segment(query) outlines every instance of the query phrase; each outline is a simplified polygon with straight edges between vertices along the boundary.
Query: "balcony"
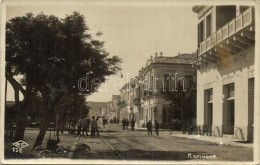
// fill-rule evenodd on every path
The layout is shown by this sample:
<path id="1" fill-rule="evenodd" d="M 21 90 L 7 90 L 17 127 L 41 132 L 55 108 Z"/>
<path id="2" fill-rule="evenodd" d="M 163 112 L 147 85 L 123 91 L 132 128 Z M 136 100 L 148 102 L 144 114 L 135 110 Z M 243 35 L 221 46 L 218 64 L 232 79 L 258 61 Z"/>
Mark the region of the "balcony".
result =
<path id="1" fill-rule="evenodd" d="M 200 43 L 200 46 L 198 50 L 199 59 L 206 57 L 208 53 L 211 58 L 208 58 L 209 61 L 212 60 L 214 61 L 214 55 L 215 49 L 218 45 L 221 48 L 223 48 L 232 53 L 235 53 L 242 50 L 243 49 L 254 42 L 254 18 L 253 9 L 254 8 L 250 7 L 241 14 L 226 24 L 216 32 Z"/>

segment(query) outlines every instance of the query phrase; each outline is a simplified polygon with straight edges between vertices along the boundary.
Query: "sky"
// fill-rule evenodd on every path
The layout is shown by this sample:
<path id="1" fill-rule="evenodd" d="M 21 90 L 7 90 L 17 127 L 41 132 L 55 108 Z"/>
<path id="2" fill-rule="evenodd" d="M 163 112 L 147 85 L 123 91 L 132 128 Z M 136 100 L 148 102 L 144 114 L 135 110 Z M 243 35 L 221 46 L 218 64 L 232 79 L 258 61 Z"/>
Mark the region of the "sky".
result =
<path id="1" fill-rule="evenodd" d="M 122 72 L 123 78 L 121 78 L 120 74 L 108 77 L 105 85 L 101 86 L 101 91 L 92 95 L 87 98 L 88 101 L 110 101 L 113 94 L 119 94 L 119 91 L 113 87 L 116 82 L 123 84 L 127 82 L 127 77 L 134 77 L 138 74 L 138 70 L 145 65 L 148 58 L 156 52 L 163 52 L 164 56 L 175 56 L 179 53 L 190 53 L 196 51 L 197 31 L 197 15 L 193 13 L 191 5 L 180 6 L 173 3 L 166 4 L 162 3 L 135 3 L 137 1 L 121 3 L 90 3 L 93 1 L 85 1 L 85 3 L 54 4 L 48 4 L 40 5 L 36 3 L 26 4 L 27 3 L 8 5 L 6 8 L 6 21 L 17 16 L 21 16 L 29 12 L 36 14 L 42 12 L 46 14 L 52 14 L 64 19 L 66 14 L 71 14 L 74 10 L 85 16 L 87 25 L 90 29 L 90 33 L 94 35 L 96 32 L 100 31 L 104 34 L 98 39 L 105 41 L 105 49 L 112 55 L 116 55 L 123 60 L 122 67 Z M 13 100 L 12 88 L 8 85 L 8 91 L 7 100 Z"/>

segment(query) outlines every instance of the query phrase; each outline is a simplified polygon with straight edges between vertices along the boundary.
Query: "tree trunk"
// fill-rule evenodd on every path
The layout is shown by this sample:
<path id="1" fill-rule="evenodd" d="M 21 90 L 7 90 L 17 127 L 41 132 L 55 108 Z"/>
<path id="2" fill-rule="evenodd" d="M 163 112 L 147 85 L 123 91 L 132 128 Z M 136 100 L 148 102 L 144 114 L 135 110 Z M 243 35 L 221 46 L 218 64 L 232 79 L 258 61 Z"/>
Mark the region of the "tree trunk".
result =
<path id="1" fill-rule="evenodd" d="M 12 86 L 14 90 L 14 94 L 16 107 L 17 117 L 16 128 L 14 140 L 16 141 L 21 140 L 23 140 L 24 136 L 25 129 L 26 125 L 26 121 L 27 115 L 26 111 L 24 107 L 21 103 L 19 99 L 19 91 L 20 93 L 20 90 L 26 99 L 26 92 L 18 82 L 14 79 L 12 75 L 10 75 L 6 74 L 6 78 L 8 81 Z"/>
<path id="2" fill-rule="evenodd" d="M 14 140 L 16 141 L 25 139 L 24 138 L 24 134 L 26 125 L 26 121 L 27 115 L 26 110 L 23 110 L 24 106 L 22 106 L 22 103 L 18 103 L 17 108 L 17 119 L 16 128 Z"/>
<path id="3" fill-rule="evenodd" d="M 33 149 L 38 146 L 41 146 L 42 144 L 42 142 L 45 136 L 46 132 L 48 128 L 48 126 L 51 120 L 50 121 L 51 115 L 50 116 L 48 112 L 49 112 L 49 108 L 47 111 L 48 111 L 43 117 L 43 119 L 41 124 L 39 133 L 33 147 Z"/>
<path id="4" fill-rule="evenodd" d="M 21 84 L 14 79 L 12 75 L 10 75 L 6 74 L 6 77 L 8 81 L 12 86 L 14 89 L 18 89 L 25 97 L 26 90 L 25 92 L 25 89 L 22 88 Z"/>

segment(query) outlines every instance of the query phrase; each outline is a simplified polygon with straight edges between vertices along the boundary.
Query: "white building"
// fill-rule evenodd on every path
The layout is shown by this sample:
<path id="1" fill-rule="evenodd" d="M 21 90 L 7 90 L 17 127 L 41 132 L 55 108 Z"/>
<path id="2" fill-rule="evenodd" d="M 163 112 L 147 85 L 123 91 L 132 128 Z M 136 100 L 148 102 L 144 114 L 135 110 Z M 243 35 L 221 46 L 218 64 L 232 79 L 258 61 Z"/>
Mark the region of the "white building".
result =
<path id="1" fill-rule="evenodd" d="M 194 62 L 195 54 L 178 54 L 177 56 L 171 57 L 162 56 L 162 52 L 159 57 L 156 52 L 155 57 L 151 57 L 147 62 L 146 66 L 139 71 L 139 79 L 144 83 L 141 87 L 140 91 L 141 105 L 139 115 L 140 125 L 145 125 L 150 119 L 153 123 L 156 119 L 162 128 L 169 128 L 171 123 L 172 118 L 170 118 L 169 113 L 169 103 L 163 98 L 162 94 L 162 90 L 169 90 L 169 88 L 172 88 L 174 93 L 174 88 L 177 86 L 176 82 L 182 81 L 184 87 L 186 84 L 186 80 L 191 79 L 195 81 L 196 70 L 193 68 L 191 63 Z M 194 111 L 196 110 L 194 107 Z"/>
<path id="2" fill-rule="evenodd" d="M 113 95 L 112 98 L 112 105 L 113 111 L 115 115 L 114 114 L 113 120 L 115 117 L 116 122 L 119 122 L 120 114 L 119 107 L 118 109 L 118 104 L 120 100 L 120 96 L 118 95 Z"/>
<path id="3" fill-rule="evenodd" d="M 120 90 L 120 100 L 118 103 L 118 107 L 120 114 L 120 123 L 124 118 L 129 120 L 133 119 L 139 123 L 138 113 L 138 109 L 136 112 L 136 108 L 137 110 L 139 106 L 135 104 L 135 99 L 139 99 L 139 94 L 138 89 L 132 88 L 131 89 L 130 84 L 129 82 L 125 84 L 124 84 L 122 88 Z"/>
<path id="4" fill-rule="evenodd" d="M 231 6 L 193 6 L 193 11 L 198 14 L 198 58 L 194 65 L 197 69 L 197 125 L 201 126 L 201 130 L 215 136 L 226 137 L 231 137 L 236 139 L 252 141 L 253 137 L 254 111 L 254 70 L 255 48 L 254 39 L 255 41 L 254 11 L 254 7 L 230 5 Z"/>

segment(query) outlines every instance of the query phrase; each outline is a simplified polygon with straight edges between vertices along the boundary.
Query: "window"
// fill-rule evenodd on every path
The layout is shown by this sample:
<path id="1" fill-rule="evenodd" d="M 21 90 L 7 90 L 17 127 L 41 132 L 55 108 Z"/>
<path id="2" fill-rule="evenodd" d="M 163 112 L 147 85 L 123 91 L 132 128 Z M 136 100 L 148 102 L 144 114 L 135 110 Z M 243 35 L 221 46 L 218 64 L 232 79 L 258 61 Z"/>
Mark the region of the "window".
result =
<path id="1" fill-rule="evenodd" d="M 157 113 L 157 107 L 154 107 L 154 112 Z"/>
<path id="2" fill-rule="evenodd" d="M 209 14 L 206 18 L 206 38 L 208 38 L 211 34 L 211 14 Z"/>
<path id="3" fill-rule="evenodd" d="M 204 101 L 207 103 L 212 103 L 213 99 L 213 89 L 211 88 L 204 91 Z"/>
<path id="4" fill-rule="evenodd" d="M 248 6 L 240 6 L 239 8 L 239 12 L 242 13 L 247 9 L 250 7 Z"/>
<path id="5" fill-rule="evenodd" d="M 228 87 L 228 98 L 230 98 L 234 97 L 234 84 L 230 84 Z"/>
<path id="6" fill-rule="evenodd" d="M 214 90 L 210 89 L 208 91 L 208 99 L 209 97 L 208 101 L 211 102 L 213 99 L 213 91 Z"/>
<path id="7" fill-rule="evenodd" d="M 236 17 L 236 7 L 235 5 L 231 5 L 229 6 L 217 6 L 216 9 L 216 30 L 218 30 L 234 18 Z"/>
<path id="8" fill-rule="evenodd" d="M 185 75 L 185 80 L 186 88 L 190 87 L 192 83 L 193 81 L 194 83 L 193 76 L 191 75 Z"/>
<path id="9" fill-rule="evenodd" d="M 151 76 L 150 83 L 151 84 L 150 89 L 154 90 L 152 89 L 154 89 L 154 85 L 153 80 L 154 82 L 153 76 Z"/>
<path id="10" fill-rule="evenodd" d="M 202 21 L 198 24 L 198 47 L 199 45 L 204 39 L 204 20 Z"/>
<path id="11" fill-rule="evenodd" d="M 164 74 L 163 88 L 163 91 L 169 91 L 170 87 L 170 75 L 168 74 Z"/>

